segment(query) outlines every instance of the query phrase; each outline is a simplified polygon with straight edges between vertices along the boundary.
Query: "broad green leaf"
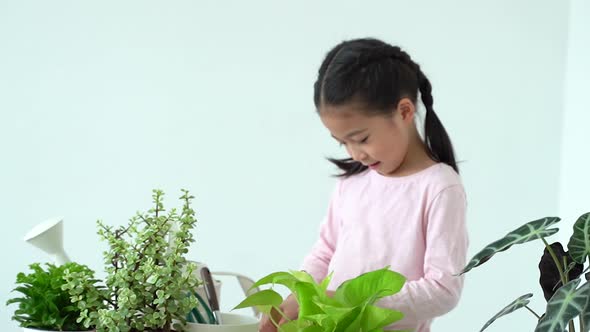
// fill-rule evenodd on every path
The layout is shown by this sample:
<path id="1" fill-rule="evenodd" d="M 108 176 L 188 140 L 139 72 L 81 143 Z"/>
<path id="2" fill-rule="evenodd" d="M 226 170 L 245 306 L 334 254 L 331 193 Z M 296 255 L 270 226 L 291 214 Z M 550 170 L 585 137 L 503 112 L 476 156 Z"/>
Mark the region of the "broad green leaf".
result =
<path id="1" fill-rule="evenodd" d="M 325 292 L 326 292 L 327 288 L 328 288 L 329 284 L 331 281 L 333 274 L 334 273 L 330 273 L 326 278 L 324 278 L 320 284 L 320 289 L 324 290 L 322 291 Z"/>
<path id="2" fill-rule="evenodd" d="M 573 227 L 573 233 L 569 241 L 568 246 L 569 253 L 574 261 L 580 264 L 584 264 L 586 258 L 590 253 L 590 212 L 584 214 L 578 218 Z"/>
<path id="3" fill-rule="evenodd" d="M 299 320 L 293 320 L 291 321 L 286 323 L 280 326 L 279 327 L 278 332 L 299 332 L 300 330 L 299 324 Z"/>
<path id="4" fill-rule="evenodd" d="M 278 331 L 279 332 L 298 332 L 300 329 L 298 325 L 298 320 L 293 320 L 291 321 L 279 326 Z"/>
<path id="5" fill-rule="evenodd" d="M 327 284 L 324 285 L 325 280 L 321 283 L 323 284 L 318 284 L 311 275 L 306 272 L 302 271 L 290 271 L 291 275 L 296 278 L 299 282 L 308 283 L 306 284 L 311 285 L 316 289 L 316 293 L 313 295 L 316 295 L 322 299 L 326 298 L 326 294 Z"/>
<path id="6" fill-rule="evenodd" d="M 299 315 L 299 320 L 300 318 L 299 325 L 300 323 L 304 327 L 304 324 L 300 322 L 307 322 L 307 325 L 314 323 L 321 326 L 325 323 L 326 319 L 331 318 L 328 314 L 316 314 L 312 315 L 308 315 L 302 316 L 304 315 Z"/>
<path id="7" fill-rule="evenodd" d="M 256 306 L 271 306 L 278 307 L 282 304 L 283 300 L 282 296 L 274 290 L 268 289 L 267 290 L 263 290 L 255 293 L 249 296 L 234 308 L 234 310 L 237 309 L 246 308 Z"/>
<path id="8" fill-rule="evenodd" d="M 315 283 L 315 281 L 311 275 L 306 272 L 302 271 L 290 271 L 291 275 L 297 279 L 298 281 L 310 283 Z"/>
<path id="9" fill-rule="evenodd" d="M 250 290 L 255 289 L 263 285 L 273 284 L 280 284 L 285 286 L 293 292 L 295 283 L 298 282 L 297 278 L 291 274 L 287 272 L 275 272 L 264 277 L 259 280 L 250 287 Z"/>
<path id="10" fill-rule="evenodd" d="M 359 306 L 354 308 L 351 312 L 340 319 L 335 328 L 334 332 L 339 332 L 350 331 L 349 328 L 353 325 L 353 332 L 355 326 L 360 331 L 360 315 L 362 314 L 363 308 Z"/>
<path id="11" fill-rule="evenodd" d="M 269 305 L 260 305 L 262 306 L 257 306 L 258 311 L 267 315 L 269 315 L 270 314 L 273 307 Z"/>
<path id="12" fill-rule="evenodd" d="M 357 332 L 362 331 L 361 327 L 361 323 L 363 310 L 361 309 L 360 313 L 356 316 L 354 320 L 348 324 L 344 330 L 344 332 Z"/>
<path id="13" fill-rule="evenodd" d="M 306 332 L 304 331 L 315 332 L 313 331 L 321 332 L 326 331 L 320 327 L 316 325 L 312 325 L 311 323 L 304 320 L 298 319 L 297 320 L 293 320 L 284 324 L 279 327 L 278 332 Z"/>
<path id="14" fill-rule="evenodd" d="M 286 286 L 292 291 L 299 304 L 299 318 L 281 326 L 278 331 L 285 332 L 354 332 L 362 331 L 373 332 L 381 331 L 383 326 L 387 326 L 403 317 L 401 313 L 391 310 L 380 308 L 372 305 L 377 299 L 398 293 L 405 283 L 405 277 L 386 268 L 366 273 L 343 283 L 332 297 L 327 296 L 326 291 L 331 279 L 331 274 L 318 283 L 308 273 L 299 271 L 279 272 L 268 275 L 257 282 L 254 287 L 270 284 L 274 285 L 278 284 Z M 251 299 L 256 293 L 249 297 L 235 308 L 240 308 L 264 304 L 266 309 L 277 307 L 282 303 L 282 299 L 277 297 L 270 306 L 269 299 Z M 274 292 L 269 294 L 279 294 Z"/>
<path id="15" fill-rule="evenodd" d="M 318 296 L 317 289 L 313 284 L 305 282 L 297 282 L 295 285 L 295 295 L 297 299 L 299 306 L 299 315 L 304 316 L 318 314 L 323 313 L 322 311 L 314 301 L 314 298 Z"/>
<path id="16" fill-rule="evenodd" d="M 364 331 L 371 331 L 376 329 L 380 329 L 402 319 L 404 316 L 402 313 L 394 310 L 383 308 L 371 305 L 367 305 L 363 313 L 361 321 L 361 325 Z"/>
<path id="17" fill-rule="evenodd" d="M 482 264 L 489 260 L 496 253 L 504 251 L 517 244 L 521 244 L 538 239 L 548 237 L 558 232 L 559 228 L 548 228 L 561 220 L 557 217 L 547 217 L 542 219 L 537 220 L 527 223 L 506 235 L 502 238 L 490 244 L 472 258 L 466 266 L 458 275 L 461 275 Z"/>
<path id="18" fill-rule="evenodd" d="M 565 331 L 569 321 L 579 315 L 583 310 L 587 302 L 590 283 L 586 283 L 581 287 L 577 289 L 581 279 L 576 279 L 567 283 L 559 289 L 550 300 L 547 305 L 546 313 L 538 323 L 535 332 L 561 332 Z"/>
<path id="19" fill-rule="evenodd" d="M 530 293 L 519 297 L 504 308 L 494 316 L 481 328 L 480 332 L 483 331 L 499 318 L 515 311 L 526 306 L 530 303 L 530 298 L 534 295 Z"/>
<path id="20" fill-rule="evenodd" d="M 348 305 L 339 301 L 332 297 L 326 296 L 316 300 L 317 303 L 321 303 L 321 304 L 330 306 L 335 307 L 341 307 L 339 308 L 348 307 L 352 307 Z"/>
<path id="21" fill-rule="evenodd" d="M 392 295 L 400 291 L 404 284 L 406 279 L 401 274 L 391 271 L 388 267 L 363 274 L 356 278 L 344 282 L 336 291 L 334 297 L 337 300 L 349 306 L 357 306 L 371 299 L 376 300 L 383 297 Z"/>
<path id="22" fill-rule="evenodd" d="M 340 322 L 343 318 L 350 314 L 355 308 L 356 307 L 339 307 L 331 305 L 324 304 L 322 303 L 318 303 L 318 305 L 322 310 L 323 311 L 332 318 L 335 323 L 336 323 Z"/>

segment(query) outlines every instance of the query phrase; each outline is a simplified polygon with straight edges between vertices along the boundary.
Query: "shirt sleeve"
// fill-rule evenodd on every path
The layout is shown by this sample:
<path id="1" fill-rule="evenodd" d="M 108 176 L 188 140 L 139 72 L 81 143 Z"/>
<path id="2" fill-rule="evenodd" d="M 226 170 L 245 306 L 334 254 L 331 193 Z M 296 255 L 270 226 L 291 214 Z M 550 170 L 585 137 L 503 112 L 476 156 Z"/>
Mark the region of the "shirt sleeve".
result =
<path id="1" fill-rule="evenodd" d="M 339 181 L 331 196 L 330 201 L 326 215 L 320 226 L 319 238 L 313 246 L 311 251 L 304 259 L 301 269 L 307 272 L 318 282 L 322 280 L 328 275 L 329 265 L 338 243 L 338 235 L 340 228 L 340 219 L 338 216 L 338 200 L 340 195 L 341 181 Z"/>
<path id="2" fill-rule="evenodd" d="M 466 226 L 466 199 L 462 185 L 456 185 L 443 190 L 434 198 L 426 212 L 426 249 L 424 263 L 424 278 L 407 282 L 399 293 L 380 300 L 379 305 L 397 310 L 404 314 L 404 319 L 392 326 L 399 329 L 415 327 L 420 323 L 445 314 L 453 309 L 458 303 L 463 286 L 464 278 L 455 276 L 465 265 L 468 245 L 468 238 Z"/>

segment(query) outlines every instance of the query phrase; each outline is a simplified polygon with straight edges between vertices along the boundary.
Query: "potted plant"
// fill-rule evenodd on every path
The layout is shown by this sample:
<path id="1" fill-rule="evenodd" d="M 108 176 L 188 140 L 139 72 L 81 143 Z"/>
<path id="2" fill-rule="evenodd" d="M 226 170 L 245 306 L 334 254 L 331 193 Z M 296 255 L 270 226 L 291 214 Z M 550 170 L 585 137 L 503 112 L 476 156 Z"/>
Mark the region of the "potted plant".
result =
<path id="1" fill-rule="evenodd" d="M 279 272 L 271 274 L 259 280 L 253 287 L 278 284 L 287 287 L 295 297 L 299 305 L 299 317 L 295 320 L 291 320 L 280 326 L 273 320 L 279 331 L 288 332 L 311 331 L 315 332 L 332 331 L 382 331 L 382 328 L 402 319 L 404 315 L 397 311 L 376 306 L 375 302 L 381 298 L 395 294 L 400 291 L 405 282 L 405 277 L 386 268 L 366 273 L 345 282 L 337 288 L 333 296 L 327 296 L 327 287 L 330 280 L 330 275 L 318 284 L 311 275 L 301 271 Z M 250 295 L 234 309 L 256 306 L 270 317 L 271 310 L 277 310 L 281 316 L 286 317 L 278 308 L 283 302 L 282 296 L 271 288 L 260 291 Z"/>
<path id="2" fill-rule="evenodd" d="M 88 267 L 72 262 L 58 266 L 51 264 L 46 264 L 46 270 L 38 263 L 30 264 L 32 272 L 27 274 L 21 272 L 17 276 L 17 287 L 13 290 L 22 293 L 20 297 L 13 298 L 7 301 L 7 305 L 18 304 L 12 319 L 18 322 L 24 331 L 87 331 L 93 327 L 91 324 L 85 326 L 77 321 L 80 314 L 80 309 L 71 303 L 69 293 L 62 288 L 67 283 L 64 278 L 66 270 L 87 275 L 91 277 L 94 273 Z"/>
<path id="3" fill-rule="evenodd" d="M 537 240 L 544 241 L 545 249 L 538 266 L 540 273 L 540 285 L 548 302 L 544 314 L 537 314 L 529 305 L 532 293 L 520 296 L 490 319 L 481 329 L 482 332 L 496 320 L 501 317 L 522 308 L 526 308 L 535 317 L 536 325 L 535 332 L 562 332 L 567 331 L 574 332 L 577 318 L 578 331 L 586 332 L 590 331 L 590 285 L 587 274 L 581 286 L 585 263 L 590 253 L 590 212 L 579 217 L 574 225 L 572 234 L 567 245 L 568 251 L 565 251 L 562 244 L 558 242 L 549 244 L 546 239 L 559 231 L 553 226 L 561 220 L 557 217 L 548 217 L 530 222 L 510 232 L 502 238 L 488 245 L 471 259 L 459 275 L 467 273 L 491 259 L 495 254 L 506 250 L 515 245 Z"/>
<path id="4" fill-rule="evenodd" d="M 184 258 L 189 246 L 194 240 L 191 231 L 196 224 L 195 213 L 191 206 L 192 196 L 184 189 L 181 198 L 182 208 L 177 212 L 176 208 L 167 211 L 163 204 L 164 193 L 160 190 L 153 190 L 153 208 L 146 213 L 137 213 L 126 225 L 115 228 L 98 221 L 99 237 L 108 243 L 108 249 L 104 253 L 105 270 L 107 274 L 102 286 L 97 287 L 97 281 L 85 271 L 67 271 L 65 278 L 67 282 L 65 286 L 81 313 L 79 320 L 86 326 L 96 326 L 97 332 L 108 331 L 132 332 L 139 331 L 183 331 L 187 315 L 197 304 L 197 299 L 189 294 L 199 285 L 194 273 L 195 265 Z"/>
<path id="5" fill-rule="evenodd" d="M 185 326 L 187 332 L 257 332 L 258 330 L 259 321 L 256 317 L 230 313 L 221 313 L 221 317 L 223 320 L 221 325 L 214 323 L 214 316 L 208 317 L 204 316 L 204 321 L 187 322 L 186 327 Z"/>

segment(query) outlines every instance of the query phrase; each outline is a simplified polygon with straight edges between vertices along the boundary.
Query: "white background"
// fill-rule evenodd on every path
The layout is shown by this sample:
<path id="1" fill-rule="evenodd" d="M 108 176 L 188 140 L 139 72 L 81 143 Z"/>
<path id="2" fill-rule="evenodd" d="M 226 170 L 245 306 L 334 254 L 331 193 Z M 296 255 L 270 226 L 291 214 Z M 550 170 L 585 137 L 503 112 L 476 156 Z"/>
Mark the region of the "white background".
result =
<path id="1" fill-rule="evenodd" d="M 371 36 L 402 46 L 420 63 L 433 84 L 435 108 L 454 141 L 469 199 L 470 255 L 524 222 L 550 215 L 563 215 L 561 239 L 566 241 L 575 218 L 590 209 L 588 197 L 588 102 L 590 43 L 589 6 L 587 1 L 500 1 L 477 3 L 470 1 L 376 1 L 370 2 L 316 1 L 184 1 L 168 2 L 136 1 L 0 1 L 0 196 L 1 218 L 0 329 L 17 329 L 10 319 L 14 307 L 5 307 L 17 273 L 36 261 L 47 261 L 47 256 L 21 240 L 26 232 L 40 221 L 59 215 L 65 216 L 65 247 L 71 258 L 101 272 L 103 245 L 96 234 L 96 219 L 115 225 L 124 224 L 136 211 L 149 209 L 153 187 L 167 192 L 167 207 L 179 206 L 180 188 L 187 188 L 196 196 L 195 205 L 199 221 L 189 259 L 207 262 L 213 270 L 232 270 L 257 278 L 276 270 L 297 268 L 314 241 L 334 180 L 330 175 L 335 171 L 323 157 L 344 155 L 317 119 L 312 100 L 312 86 L 323 55 L 342 39 Z M 533 307 L 542 313 L 545 303 L 538 285 L 537 264 L 543 250 L 539 243 L 513 248 L 469 274 L 461 304 L 451 313 L 435 321 L 433 331 L 477 331 L 490 316 L 517 296 L 534 291 Z M 497 322 L 489 331 L 524 331 L 534 329 L 534 317 L 523 310 Z M 221 302 L 227 310 L 241 300 L 237 289 L 228 285 Z"/>

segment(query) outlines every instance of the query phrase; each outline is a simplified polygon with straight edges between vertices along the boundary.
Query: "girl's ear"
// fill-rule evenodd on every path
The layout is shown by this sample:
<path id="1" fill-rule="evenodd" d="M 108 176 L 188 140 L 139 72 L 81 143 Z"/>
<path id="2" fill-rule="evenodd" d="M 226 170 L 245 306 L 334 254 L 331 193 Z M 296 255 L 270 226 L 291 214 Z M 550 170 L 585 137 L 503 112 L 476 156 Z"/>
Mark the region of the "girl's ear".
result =
<path id="1" fill-rule="evenodd" d="M 398 112 L 401 117 L 402 121 L 406 123 L 413 123 L 415 116 L 416 108 L 413 102 L 408 98 L 402 98 L 398 103 L 397 107 L 396 108 L 396 112 Z"/>

